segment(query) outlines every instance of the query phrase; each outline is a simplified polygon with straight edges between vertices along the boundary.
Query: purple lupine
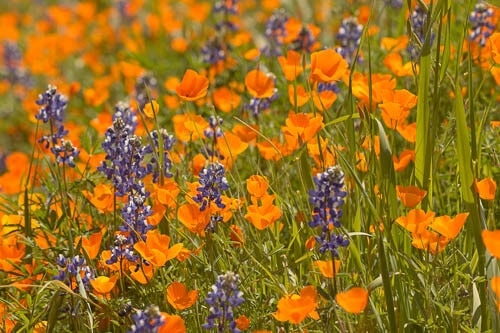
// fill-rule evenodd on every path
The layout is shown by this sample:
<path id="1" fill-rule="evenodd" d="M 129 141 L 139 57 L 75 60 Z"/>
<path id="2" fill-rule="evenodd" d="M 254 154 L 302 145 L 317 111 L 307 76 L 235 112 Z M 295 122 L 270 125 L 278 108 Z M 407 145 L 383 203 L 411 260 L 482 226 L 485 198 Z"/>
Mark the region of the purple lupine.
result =
<path id="1" fill-rule="evenodd" d="M 145 153 L 152 155 L 146 167 L 147 172 L 153 174 L 153 183 L 157 183 L 160 176 L 160 168 L 162 168 L 163 176 L 168 178 L 172 177 L 171 171 L 172 163 L 170 159 L 169 151 L 171 150 L 175 142 L 175 138 L 171 135 L 170 135 L 166 129 L 159 129 L 159 131 L 155 130 L 150 132 L 150 137 L 152 141 L 152 144 L 145 146 Z M 160 136 L 163 142 L 163 164 L 161 167 L 158 160 L 160 158 L 156 155 L 160 152 L 159 148 L 160 146 L 159 144 Z"/>
<path id="2" fill-rule="evenodd" d="M 57 92 L 57 88 L 55 86 L 49 85 L 46 91 L 38 96 L 36 103 L 40 108 L 35 118 L 50 126 L 50 134 L 42 135 L 38 142 L 44 144 L 45 148 L 49 148 L 56 158 L 56 162 L 73 167 L 75 167 L 74 159 L 79 155 L 79 150 L 68 140 L 64 139 L 68 132 L 64 127 L 64 119 L 66 107 L 68 102 L 67 97 Z"/>
<path id="3" fill-rule="evenodd" d="M 321 228 L 321 234 L 315 237 L 320 247 L 319 249 L 320 253 L 330 252 L 336 257 L 338 257 L 338 247 L 344 247 L 349 245 L 349 240 L 342 235 L 336 233 L 335 228 L 339 228 L 341 225 L 340 219 L 342 215 L 342 206 L 347 193 L 344 188 L 344 174 L 339 166 L 333 166 L 328 168 L 325 172 L 319 173 L 314 177 L 315 189 L 309 191 L 309 198 L 313 208 L 312 215 L 313 219 L 309 222 L 309 226 L 313 228 Z"/>
<path id="4" fill-rule="evenodd" d="M 27 70 L 21 66 L 22 60 L 22 55 L 21 51 L 16 43 L 11 41 L 3 41 L 3 62 L 5 69 L 5 74 L 2 76 L 5 76 L 6 80 L 12 84 L 21 84 L 25 86 L 32 86 L 32 79 L 29 74 Z"/>
<path id="5" fill-rule="evenodd" d="M 135 84 L 134 88 L 134 92 L 135 98 L 138 104 L 139 109 L 142 110 L 146 104 L 148 104 L 151 100 L 156 98 L 158 86 L 158 82 L 156 78 L 152 74 L 148 73 L 143 73 L 145 74 L 140 75 Z"/>
<path id="6" fill-rule="evenodd" d="M 127 202 L 123 207 L 121 211 L 123 219 L 123 222 L 119 229 L 121 231 L 129 234 L 130 243 L 133 244 L 146 239 L 146 233 L 153 228 L 147 221 L 147 217 L 151 216 L 153 212 L 151 208 L 147 203 L 147 198 L 149 197 L 149 193 L 145 189 L 141 181 L 139 183 L 140 191 L 134 191 L 133 193 L 129 194 Z"/>
<path id="7" fill-rule="evenodd" d="M 363 26 L 358 21 L 356 17 L 349 17 L 343 19 L 341 24 L 336 35 L 336 39 L 339 45 L 335 50 L 350 64 L 357 59 L 353 57 L 355 57 L 360 44 L 363 31 Z M 358 57 L 357 61 L 362 60 Z"/>
<path id="8" fill-rule="evenodd" d="M 272 57 L 282 55 L 283 40 L 286 36 L 286 30 L 285 25 L 288 20 L 288 15 L 284 9 L 280 9 L 275 11 L 272 15 L 267 21 L 265 27 L 265 35 L 268 43 L 265 47 L 260 50 L 262 54 L 269 57 L 272 56 Z"/>
<path id="9" fill-rule="evenodd" d="M 394 9 L 401 9 L 403 6 L 403 0 L 385 0 L 385 5 L 387 5 L 393 8 Z"/>
<path id="10" fill-rule="evenodd" d="M 116 234 L 113 246 L 111 248 L 111 254 L 110 258 L 106 260 L 106 264 L 110 265 L 119 262 L 123 260 L 127 260 L 131 262 L 135 262 L 140 258 L 134 253 L 132 244 L 128 238 L 121 234 Z"/>
<path id="11" fill-rule="evenodd" d="M 210 116 L 208 120 L 209 125 L 204 131 L 204 136 L 210 141 L 202 148 L 202 153 L 207 159 L 211 160 L 215 157 L 220 160 L 224 160 L 224 157 L 217 148 L 216 144 L 217 142 L 217 138 L 223 137 L 223 132 L 221 126 L 223 122 L 223 119 L 217 116 Z"/>
<path id="12" fill-rule="evenodd" d="M 495 31 L 495 26 L 492 21 L 494 14 L 493 9 L 485 3 L 480 2 L 475 5 L 474 10 L 470 13 L 469 17 L 469 21 L 471 26 L 471 30 L 469 35 L 469 39 L 478 43 L 479 45 L 484 47 L 486 45 L 486 41 L 491 35 Z"/>
<path id="13" fill-rule="evenodd" d="M 238 12 L 237 0 L 232 0 L 228 1 L 224 0 L 219 0 L 215 2 L 213 8 L 213 12 L 221 15 L 222 19 L 221 21 L 217 22 L 215 27 L 217 31 L 224 31 L 226 30 L 231 31 L 235 31 L 239 29 L 235 24 L 230 18 L 233 15 L 238 15 L 239 11 Z"/>
<path id="14" fill-rule="evenodd" d="M 60 253 L 56 259 L 57 264 L 60 268 L 58 274 L 53 279 L 61 281 L 71 288 L 73 285 L 73 279 L 76 279 L 77 275 L 81 277 L 82 282 L 86 290 L 89 290 L 90 286 L 90 281 L 95 278 L 94 274 L 90 268 L 86 263 L 85 259 L 77 255 L 70 259 L 61 254 Z M 74 288 L 74 291 L 78 290 L 77 284 Z"/>
<path id="15" fill-rule="evenodd" d="M 278 99 L 279 95 L 276 89 L 274 94 L 270 97 L 262 98 L 251 98 L 249 102 L 243 106 L 245 110 L 247 110 L 251 112 L 254 117 L 256 117 L 262 112 L 270 108 L 272 102 Z"/>
<path id="16" fill-rule="evenodd" d="M 218 276 L 216 282 L 212 287 L 205 300 L 209 308 L 209 314 L 207 317 L 206 322 L 201 327 L 205 329 L 216 329 L 217 332 L 222 333 L 229 329 L 229 331 L 234 333 L 241 332 L 236 326 L 236 322 L 234 317 L 234 309 L 236 308 L 244 302 L 243 293 L 238 288 L 239 276 L 233 272 L 229 271 L 224 274 Z"/>
<path id="17" fill-rule="evenodd" d="M 412 36 L 410 36 L 410 42 L 408 43 L 407 50 L 409 53 L 412 61 L 416 61 L 420 58 L 421 47 L 424 42 L 425 38 L 427 21 L 427 11 L 418 4 L 417 4 L 415 8 L 410 15 L 409 20 L 409 24 L 411 28 Z M 431 32 L 430 39 L 430 44 L 432 44 L 434 38 L 434 34 L 435 33 Z"/>
<path id="18" fill-rule="evenodd" d="M 197 189 L 198 193 L 193 199 L 200 204 L 200 211 L 204 211 L 212 202 L 219 208 L 224 208 L 225 206 L 222 202 L 221 193 L 229 188 L 227 180 L 225 176 L 225 168 L 221 163 L 217 162 L 211 163 L 200 172 L 199 177 L 199 181 L 200 185 Z"/>
<path id="19" fill-rule="evenodd" d="M 143 310 L 137 310 L 132 316 L 133 323 L 127 333 L 153 333 L 158 332 L 158 329 L 166 323 L 165 319 L 157 306 L 152 305 Z"/>
<path id="20" fill-rule="evenodd" d="M 340 92 L 340 88 L 338 86 L 335 82 L 321 82 L 317 84 L 317 92 L 319 93 L 325 91 L 331 91 L 335 93 L 339 93 Z"/>
<path id="21" fill-rule="evenodd" d="M 291 44 L 292 44 L 291 48 L 296 51 L 301 52 L 307 52 L 307 53 L 311 52 L 316 40 L 312 32 L 307 26 L 303 26 L 298 35 L 292 42 Z"/>

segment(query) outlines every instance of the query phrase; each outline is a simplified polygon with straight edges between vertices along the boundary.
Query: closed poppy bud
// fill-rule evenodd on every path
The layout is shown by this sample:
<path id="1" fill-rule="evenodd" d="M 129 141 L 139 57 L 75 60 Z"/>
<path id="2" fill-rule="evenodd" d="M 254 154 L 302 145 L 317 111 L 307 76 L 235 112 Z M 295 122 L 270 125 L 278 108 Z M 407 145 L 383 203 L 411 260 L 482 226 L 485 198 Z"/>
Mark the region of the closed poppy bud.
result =
<path id="1" fill-rule="evenodd" d="M 176 90 L 179 97 L 185 101 L 194 101 L 203 97 L 206 96 L 209 84 L 208 79 L 204 76 L 199 74 L 195 71 L 191 69 L 187 69 L 179 85 L 177 85 Z"/>
<path id="2" fill-rule="evenodd" d="M 320 271 L 324 278 L 333 278 L 334 276 L 339 270 L 341 262 L 340 260 L 333 260 L 335 261 L 330 260 L 326 261 L 318 260 L 314 262 L 314 266 L 316 266 Z"/>
<path id="3" fill-rule="evenodd" d="M 243 315 L 241 315 L 235 320 L 236 324 L 236 328 L 237 328 L 240 330 L 244 330 L 248 329 L 250 325 L 250 321 L 247 316 Z"/>
<path id="4" fill-rule="evenodd" d="M 363 312 L 368 302 L 368 292 L 365 288 L 359 287 L 354 287 L 347 291 L 338 293 L 335 298 L 340 307 L 349 313 L 358 314 Z"/>
<path id="5" fill-rule="evenodd" d="M 480 198 L 484 200 L 488 200 L 490 201 L 494 200 L 496 191 L 496 182 L 490 177 L 489 177 L 480 181 L 476 181 L 475 184 L 476 190 L 479 195 Z"/>
<path id="6" fill-rule="evenodd" d="M 315 52 L 311 54 L 311 73 L 310 77 L 312 81 L 323 82 L 333 82 L 341 79 L 343 75 L 347 72 L 349 66 L 345 59 L 338 53 L 331 49 L 328 49 Z"/>
<path id="7" fill-rule="evenodd" d="M 257 98 L 268 98 L 273 96 L 275 92 L 274 77 L 258 69 L 255 69 L 249 72 L 248 72 L 245 78 L 245 85 L 248 91 L 252 97 Z"/>
<path id="8" fill-rule="evenodd" d="M 400 186 L 396 186 L 397 195 L 405 207 L 409 208 L 413 208 L 418 205 L 421 201 L 426 195 L 428 192 L 415 186 Z"/>

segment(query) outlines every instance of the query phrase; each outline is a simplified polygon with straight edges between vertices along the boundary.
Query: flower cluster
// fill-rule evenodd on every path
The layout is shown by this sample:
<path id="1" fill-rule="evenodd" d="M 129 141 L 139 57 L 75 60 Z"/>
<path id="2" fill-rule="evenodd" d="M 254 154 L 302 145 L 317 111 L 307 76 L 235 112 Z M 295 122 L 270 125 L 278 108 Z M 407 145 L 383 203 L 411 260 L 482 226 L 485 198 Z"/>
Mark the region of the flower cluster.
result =
<path id="1" fill-rule="evenodd" d="M 268 43 L 265 47 L 261 49 L 263 55 L 272 57 L 276 56 L 280 56 L 283 52 L 282 48 L 283 44 L 283 41 L 286 36 L 286 28 L 285 26 L 289 18 L 287 13 L 282 9 L 275 11 L 271 17 L 267 20 L 265 28 L 265 35 Z"/>
<path id="2" fill-rule="evenodd" d="M 133 323 L 127 333 L 153 333 L 158 332 L 158 329 L 163 326 L 166 322 L 160 311 L 158 307 L 152 305 L 143 310 L 137 310 L 132 316 Z"/>
<path id="3" fill-rule="evenodd" d="M 152 144 L 146 146 L 144 153 L 152 155 L 146 167 L 148 173 L 153 173 L 153 182 L 156 183 L 160 177 L 160 173 L 165 177 L 169 178 L 173 175 L 170 173 L 172 165 L 172 162 L 170 158 L 169 152 L 172 148 L 175 142 L 175 139 L 173 135 L 169 134 L 167 130 L 163 129 L 151 131 L 150 136 L 152 140 Z M 160 139 L 163 143 L 163 147 L 160 151 Z M 163 156 L 162 159 L 159 155 L 162 150 L 163 152 Z"/>
<path id="4" fill-rule="evenodd" d="M 78 255 L 70 259 L 61 254 L 60 253 L 56 260 L 57 265 L 60 267 L 58 274 L 53 279 L 61 281 L 74 290 L 74 291 L 78 290 L 78 283 L 77 276 L 80 277 L 85 289 L 89 289 L 90 285 L 90 281 L 94 279 L 94 274 L 90 268 L 86 263 L 85 259 Z"/>
<path id="5" fill-rule="evenodd" d="M 322 253 L 329 251 L 336 257 L 338 257 L 338 247 L 343 247 L 348 246 L 349 240 L 342 235 L 336 233 L 334 227 L 338 229 L 341 225 L 340 219 L 342 215 L 342 206 L 347 193 L 344 189 L 344 174 L 339 166 L 332 166 L 322 173 L 318 173 L 314 179 L 315 186 L 315 190 L 311 190 L 309 194 L 310 201 L 313 207 L 313 219 L 308 223 L 311 228 L 321 227 L 321 235 L 315 237 L 320 245 L 319 251 Z"/>
<path id="6" fill-rule="evenodd" d="M 27 70 L 21 66 L 22 56 L 21 51 L 16 43 L 9 41 L 3 41 L 3 48 L 2 52 L 3 56 L 3 63 L 5 66 L 5 74 L 2 75 L 12 84 L 20 83 L 26 86 L 32 85 L 31 78 Z"/>
<path id="7" fill-rule="evenodd" d="M 226 332 L 226 328 L 231 332 L 241 332 L 236 326 L 236 323 L 233 310 L 244 302 L 243 293 L 238 288 L 239 276 L 233 272 L 229 271 L 224 274 L 217 277 L 216 284 L 212 286 L 212 290 L 209 292 L 205 301 L 210 308 L 210 313 L 207 318 L 206 323 L 201 326 L 205 329 L 212 329 L 216 328 L 218 332 Z"/>
<path id="8" fill-rule="evenodd" d="M 68 140 L 63 139 L 69 133 L 64 127 L 64 116 L 68 101 L 66 96 L 58 93 L 55 86 L 49 85 L 45 93 L 39 95 L 36 104 L 41 106 L 38 112 L 35 116 L 36 119 L 49 124 L 50 128 L 50 134 L 43 135 L 38 141 L 40 143 L 44 143 L 45 148 L 50 148 L 56 159 L 57 163 L 65 164 L 71 167 L 75 167 L 74 159 L 80 154 L 79 150 Z"/>
<path id="9" fill-rule="evenodd" d="M 471 25 L 471 30 L 469 35 L 469 39 L 476 42 L 481 46 L 485 46 L 487 40 L 495 30 L 495 25 L 492 20 L 494 13 L 493 9 L 483 2 L 480 2 L 475 5 L 474 10 L 470 13 L 469 17 L 469 21 Z"/>
<path id="10" fill-rule="evenodd" d="M 417 4 L 411 14 L 409 18 L 409 24 L 411 28 L 412 37 L 407 47 L 407 51 L 408 51 L 413 62 L 419 60 L 422 45 L 426 37 L 427 14 L 427 10 L 421 6 Z M 430 43 L 431 45 L 434 38 L 434 34 L 432 31 L 430 37 L 431 38 Z"/>
<path id="11" fill-rule="evenodd" d="M 343 20 L 336 35 L 336 39 L 340 46 L 336 48 L 337 53 L 341 54 L 344 59 L 351 65 L 355 59 L 356 54 L 360 44 L 363 31 L 363 26 L 358 21 L 356 17 L 349 17 L 344 19 Z M 360 58 L 357 59 L 360 61 Z"/>
<path id="12" fill-rule="evenodd" d="M 156 78 L 152 75 L 148 73 L 145 73 L 138 78 L 135 84 L 135 98 L 138 104 L 139 109 L 142 110 L 147 103 L 156 97 L 156 92 L 158 88 L 158 82 Z"/>
<path id="13" fill-rule="evenodd" d="M 219 208 L 224 208 L 225 206 L 222 202 L 221 193 L 229 188 L 227 180 L 225 176 L 225 168 L 220 162 L 215 162 L 211 163 L 200 172 L 199 179 L 200 186 L 197 189 L 198 193 L 193 199 L 200 204 L 200 210 L 203 211 L 213 202 Z"/>

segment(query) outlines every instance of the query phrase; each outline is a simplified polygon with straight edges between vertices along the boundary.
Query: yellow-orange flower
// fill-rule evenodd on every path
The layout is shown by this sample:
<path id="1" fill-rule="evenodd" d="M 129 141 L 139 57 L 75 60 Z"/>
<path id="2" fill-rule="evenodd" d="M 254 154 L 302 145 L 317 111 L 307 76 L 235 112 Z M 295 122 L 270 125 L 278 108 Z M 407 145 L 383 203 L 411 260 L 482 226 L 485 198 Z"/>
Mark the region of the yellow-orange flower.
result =
<path id="1" fill-rule="evenodd" d="M 195 71 L 191 69 L 187 69 L 180 83 L 176 88 L 177 95 L 184 101 L 194 101 L 203 97 L 206 96 L 209 84 L 208 78 L 204 76 L 199 74 Z"/>
<path id="2" fill-rule="evenodd" d="M 262 197 L 266 194 L 269 187 L 267 177 L 258 175 L 251 175 L 246 181 L 246 185 L 248 193 L 253 197 L 257 198 L 261 198 Z"/>
<path id="3" fill-rule="evenodd" d="M 142 258 L 148 261 L 152 266 L 157 267 L 163 266 L 168 260 L 174 259 L 183 247 L 182 243 L 175 244 L 175 245 L 169 248 L 170 242 L 170 236 L 160 234 L 157 230 L 152 230 L 146 233 L 147 238 L 145 242 L 143 241 L 139 242 L 134 245 L 134 249 L 140 254 Z"/>
<path id="4" fill-rule="evenodd" d="M 186 330 L 185 323 L 181 316 L 177 315 L 172 315 L 162 312 L 161 313 L 162 315 L 165 319 L 165 324 L 160 327 L 159 326 L 158 333 L 186 333 Z"/>
<path id="5" fill-rule="evenodd" d="M 416 186 L 403 186 L 397 185 L 396 187 L 397 195 L 405 207 L 409 208 L 413 208 L 420 203 L 422 199 L 427 195 L 427 191 L 421 189 Z"/>
<path id="6" fill-rule="evenodd" d="M 188 308 L 192 306 L 197 300 L 198 294 L 198 290 L 192 290 L 188 291 L 186 286 L 182 283 L 175 281 L 167 287 L 167 302 L 177 310 L 183 310 Z"/>
<path id="7" fill-rule="evenodd" d="M 118 279 L 118 275 L 114 275 L 110 277 L 106 276 L 100 276 L 92 280 L 90 280 L 90 283 L 92 287 L 94 292 L 99 296 L 101 296 L 108 297 L 113 288 L 115 287 L 117 279 Z"/>
<path id="8" fill-rule="evenodd" d="M 319 315 L 316 310 L 318 303 L 318 297 L 316 289 L 312 286 L 306 286 L 301 290 L 300 295 L 295 294 L 283 296 L 278 302 L 277 308 L 277 312 L 272 315 L 279 321 L 288 321 L 293 324 L 299 324 L 308 316 L 315 320 L 319 320 Z"/>
<path id="9" fill-rule="evenodd" d="M 498 259 L 500 259 L 500 230 L 492 230 L 494 231 L 487 230 L 483 230 L 482 232 L 482 236 L 483 242 L 486 248 L 490 254 L 494 257 Z"/>
<path id="10" fill-rule="evenodd" d="M 346 311 L 350 313 L 357 314 L 362 313 L 366 307 L 368 300 L 369 293 L 365 288 L 359 287 L 354 287 L 347 291 L 338 293 L 335 298 L 340 307 Z"/>
<path id="11" fill-rule="evenodd" d="M 295 80 L 297 76 L 301 74 L 303 70 L 301 63 L 301 57 L 300 53 L 292 50 L 288 50 L 286 56 L 279 56 L 278 61 L 283 71 L 285 78 L 289 81 Z"/>
<path id="12" fill-rule="evenodd" d="M 266 73 L 258 69 L 254 69 L 247 73 L 245 80 L 245 85 L 248 91 L 252 97 L 257 98 L 268 98 L 272 96 L 275 92 L 274 76 Z"/>
<path id="13" fill-rule="evenodd" d="M 313 52 L 311 55 L 311 73 L 310 77 L 312 81 L 323 82 L 333 82 L 341 79 L 343 75 L 347 72 L 348 68 L 348 64 L 344 58 L 338 53 L 331 49 L 321 50 L 322 51 Z"/>
<path id="14" fill-rule="evenodd" d="M 149 102 L 144 106 L 143 111 L 147 118 L 152 119 L 154 119 L 156 114 L 158 114 L 159 109 L 159 105 L 157 101 L 155 100 L 153 100 Z"/>
<path id="15" fill-rule="evenodd" d="M 332 260 L 325 261 L 321 260 L 316 260 L 318 261 L 314 261 L 314 266 L 316 266 L 320 271 L 324 278 L 333 278 L 335 274 L 339 271 L 341 263 L 341 261 L 340 260 L 336 260 L 332 261 Z"/>
<path id="16" fill-rule="evenodd" d="M 490 201 L 494 200 L 496 192 L 496 188 L 497 184 L 496 184 L 495 180 L 490 177 L 486 177 L 488 178 L 483 179 L 480 181 L 476 181 L 475 184 L 476 190 L 479 195 L 480 198 L 484 200 L 488 200 Z"/>

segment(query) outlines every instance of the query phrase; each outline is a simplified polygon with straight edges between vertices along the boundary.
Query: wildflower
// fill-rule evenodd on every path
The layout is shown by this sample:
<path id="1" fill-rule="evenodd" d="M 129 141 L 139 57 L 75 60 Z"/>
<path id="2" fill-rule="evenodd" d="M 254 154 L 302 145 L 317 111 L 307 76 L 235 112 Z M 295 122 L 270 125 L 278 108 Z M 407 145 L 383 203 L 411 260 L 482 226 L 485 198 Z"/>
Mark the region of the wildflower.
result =
<path id="1" fill-rule="evenodd" d="M 67 165 L 70 167 L 75 167 L 75 159 L 81 152 L 73 145 L 71 141 L 63 139 L 61 139 L 59 144 L 54 144 L 50 149 L 56 158 L 56 162 L 62 164 Z"/>
<path id="2" fill-rule="evenodd" d="M 267 39 L 268 43 L 261 51 L 263 55 L 272 57 L 282 55 L 282 47 L 284 39 L 287 35 L 285 25 L 288 20 L 288 16 L 285 10 L 281 9 L 275 11 L 270 18 L 266 21 L 265 30 L 265 35 Z"/>
<path id="3" fill-rule="evenodd" d="M 336 52 L 340 54 L 351 66 L 356 59 L 354 58 L 360 45 L 361 38 L 363 31 L 363 26 L 357 22 L 356 17 L 349 17 L 343 19 L 336 36 L 337 42 L 341 45 L 336 48 Z"/>
<path id="4" fill-rule="evenodd" d="M 427 193 L 427 191 L 421 189 L 415 186 L 401 186 L 397 185 L 396 188 L 398 198 L 402 201 L 404 206 L 408 208 L 412 208 L 416 206 L 424 198 Z"/>
<path id="5" fill-rule="evenodd" d="M 75 246 L 77 246 L 80 242 L 81 240 L 81 245 L 89 259 L 95 259 L 99 253 L 101 243 L 103 236 L 102 232 L 96 232 L 87 237 L 77 237 L 75 240 Z"/>
<path id="6" fill-rule="evenodd" d="M 158 330 L 158 333 L 186 333 L 186 328 L 185 323 L 181 316 L 177 315 L 172 315 L 162 312 L 161 313 L 162 317 L 164 318 L 165 322 Z"/>
<path id="7" fill-rule="evenodd" d="M 138 104 L 139 111 L 141 110 L 154 99 L 157 97 L 158 82 L 156 78 L 152 74 L 148 73 L 143 73 L 137 80 L 135 84 L 135 98 Z"/>
<path id="8" fill-rule="evenodd" d="M 335 51 L 330 49 L 318 51 L 311 53 L 311 69 L 310 80 L 318 82 L 333 82 L 339 80 L 346 73 L 348 69 L 348 65 L 347 61 L 343 59 L 341 55 Z"/>
<path id="9" fill-rule="evenodd" d="M 172 167 L 172 163 L 169 152 L 172 148 L 175 142 L 174 136 L 168 133 L 168 131 L 164 129 L 158 129 L 150 132 L 151 143 L 143 148 L 143 153 L 152 155 L 149 161 L 146 165 L 147 172 L 153 174 L 152 182 L 157 183 L 159 178 L 167 177 L 168 178 L 172 177 L 170 171 Z M 163 156 L 160 158 L 158 154 L 163 151 Z M 162 146 L 160 150 L 160 139 L 162 142 Z"/>
<path id="10" fill-rule="evenodd" d="M 500 259 L 500 230 L 492 230 L 494 231 L 487 230 L 483 230 L 482 233 L 482 239 L 485 246 L 489 253 L 494 257 L 498 259 Z"/>
<path id="11" fill-rule="evenodd" d="M 90 283 L 93 289 L 93 291 L 96 295 L 101 296 L 107 297 L 115 286 L 118 279 L 118 275 L 114 275 L 110 277 L 104 276 L 100 276 L 90 281 Z"/>
<path id="12" fill-rule="evenodd" d="M 209 83 L 208 79 L 204 76 L 199 74 L 195 71 L 191 69 L 187 69 L 180 83 L 176 88 L 176 92 L 181 99 L 185 101 L 194 101 L 199 99 L 203 97 L 207 94 Z"/>
<path id="13" fill-rule="evenodd" d="M 203 234 L 209 222 L 210 216 L 209 210 L 200 211 L 199 205 L 194 203 L 187 203 L 179 207 L 177 211 L 177 217 L 182 224 L 191 232 L 199 234 Z"/>
<path id="14" fill-rule="evenodd" d="M 293 81 L 303 72 L 303 68 L 301 62 L 301 57 L 300 53 L 292 50 L 288 50 L 286 56 L 282 56 L 282 55 L 278 57 L 278 61 L 285 76 L 288 81 Z"/>
<path id="15" fill-rule="evenodd" d="M 267 178 L 268 177 L 257 175 L 251 175 L 246 181 L 246 187 L 249 194 L 253 197 L 257 199 L 261 198 L 268 193 L 267 192 L 269 186 Z"/>
<path id="16" fill-rule="evenodd" d="M 152 119 L 154 119 L 159 110 L 159 106 L 158 102 L 155 101 L 157 100 L 151 100 L 150 102 L 146 103 L 142 109 L 147 118 Z"/>
<path id="17" fill-rule="evenodd" d="M 157 333 L 160 327 L 165 324 L 165 319 L 160 312 L 157 306 L 150 305 L 144 310 L 137 310 L 132 316 L 133 323 L 127 333 Z"/>
<path id="18" fill-rule="evenodd" d="M 185 284 L 179 282 L 173 281 L 167 288 L 167 302 L 177 310 L 184 310 L 192 306 L 197 300 L 198 294 L 198 290 L 192 290 L 188 291 Z"/>
<path id="19" fill-rule="evenodd" d="M 316 42 L 315 37 L 313 33 L 309 27 L 305 26 L 303 26 L 300 30 L 297 36 L 292 42 L 292 46 L 291 46 L 294 51 L 308 52 L 312 51 L 314 47 Z"/>
<path id="20" fill-rule="evenodd" d="M 368 302 L 368 291 L 364 288 L 358 287 L 354 287 L 345 292 L 341 292 L 336 294 L 335 298 L 340 307 L 349 313 L 358 314 L 363 312 Z"/>
<path id="21" fill-rule="evenodd" d="M 1 76 L 5 76 L 6 80 L 12 84 L 21 84 L 25 86 L 32 86 L 32 79 L 27 69 L 22 66 L 22 55 L 21 51 L 16 43 L 9 41 L 3 41 L 3 63 L 5 66 L 5 73 Z"/>
<path id="22" fill-rule="evenodd" d="M 313 220 L 308 223 L 312 228 L 321 227 L 321 235 L 315 237 L 320 246 L 319 251 L 322 253 L 329 251 L 336 257 L 338 257 L 338 247 L 347 247 L 350 241 L 342 235 L 335 233 L 333 227 L 339 228 L 341 226 L 340 219 L 342 215 L 341 207 L 347 194 L 344 188 L 344 174 L 339 166 L 333 166 L 328 168 L 325 172 L 319 173 L 314 177 L 315 189 L 310 191 L 309 195 L 310 201 L 313 207 Z"/>
<path id="23" fill-rule="evenodd" d="M 340 90 L 336 83 L 330 82 L 328 83 L 320 82 L 314 86 L 317 88 L 312 91 L 313 104 L 315 105 L 316 109 L 322 112 L 330 108 L 337 99 L 337 94 Z"/>
<path id="24" fill-rule="evenodd" d="M 403 5 L 403 0 L 384 0 L 385 4 L 393 8 L 394 9 L 401 9 Z"/>
<path id="25" fill-rule="evenodd" d="M 492 8 L 483 2 L 478 2 L 475 6 L 473 11 L 469 15 L 469 21 L 471 25 L 469 36 L 469 39 L 478 43 L 482 47 L 486 46 L 486 41 L 491 35 L 495 30 L 496 26 L 493 21 L 494 16 L 494 12 Z"/>
<path id="26" fill-rule="evenodd" d="M 496 182 L 491 177 L 487 177 L 487 178 L 475 182 L 475 187 L 478 194 L 481 199 L 486 200 L 493 201 L 495 197 L 496 191 Z"/>
<path id="27" fill-rule="evenodd" d="M 135 243 L 134 248 L 137 253 L 141 255 L 142 258 L 155 267 L 160 267 L 164 265 L 168 261 L 176 257 L 180 251 L 183 247 L 183 243 L 178 243 L 170 247 L 169 247 L 171 238 L 169 236 L 160 234 L 157 230 L 152 230 L 146 233 L 146 240 Z"/>
<path id="28" fill-rule="evenodd" d="M 315 320 L 319 320 L 319 315 L 316 310 L 318 303 L 318 297 L 316 289 L 312 286 L 306 286 L 301 290 L 300 295 L 294 294 L 290 295 L 286 295 L 278 301 L 277 312 L 272 315 L 279 321 L 288 321 L 293 324 L 299 324 L 308 316 Z"/>
<path id="29" fill-rule="evenodd" d="M 431 45 L 434 38 L 434 34 L 431 30 L 431 35 L 428 37 L 426 35 L 427 31 L 425 30 L 427 27 L 427 10 L 423 8 L 420 4 L 417 4 L 413 11 L 411 13 L 409 19 L 409 25 L 411 28 L 411 33 L 412 33 L 410 42 L 408 45 L 407 50 L 410 54 L 410 58 L 415 62 L 419 59 L 420 55 L 420 49 L 426 38 L 430 38 L 430 43 Z"/>
<path id="30" fill-rule="evenodd" d="M 215 107 L 219 110 L 225 113 L 229 113 L 237 108 L 241 101 L 241 97 L 235 92 L 228 88 L 224 86 L 214 90 L 212 96 Z"/>
<path id="31" fill-rule="evenodd" d="M 91 280 L 94 279 L 94 274 L 86 263 L 86 260 L 78 255 L 77 255 L 70 259 L 61 254 L 59 254 L 56 260 L 57 264 L 60 268 L 57 276 L 54 277 L 55 280 L 58 280 L 63 282 L 73 290 L 78 290 L 78 283 L 77 276 L 80 277 L 82 282 L 85 289 L 89 289 Z"/>
<path id="32" fill-rule="evenodd" d="M 277 99 L 279 95 L 276 91 L 271 97 L 265 98 L 259 98 L 255 97 L 251 99 L 249 103 L 244 105 L 244 109 L 251 111 L 252 115 L 256 117 L 262 112 L 270 108 L 272 102 Z"/>
<path id="33" fill-rule="evenodd" d="M 227 57 L 228 45 L 220 38 L 215 37 L 208 40 L 202 48 L 201 53 L 203 58 L 203 62 L 208 64 L 215 65 L 220 63 L 226 60 Z"/>
<path id="34" fill-rule="evenodd" d="M 210 164 L 203 169 L 199 176 L 199 181 L 200 185 L 197 190 L 198 194 L 193 199 L 200 204 L 200 211 L 204 211 L 213 201 L 218 208 L 223 208 L 226 206 L 222 203 L 221 196 L 221 192 L 227 190 L 229 186 L 226 179 L 224 166 L 218 162 L 210 163 Z"/>
<path id="35" fill-rule="evenodd" d="M 205 300 L 209 308 L 210 313 L 207 318 L 206 323 L 201 326 L 205 329 L 212 329 L 216 328 L 218 332 L 225 332 L 227 328 L 231 332 L 241 332 L 236 326 L 237 325 L 233 310 L 244 302 L 243 293 L 238 289 L 239 277 L 238 275 L 228 270 L 224 275 L 219 275 L 215 285 L 213 285 Z"/>
<path id="36" fill-rule="evenodd" d="M 330 260 L 326 261 L 320 260 L 316 260 L 318 261 L 314 261 L 314 266 L 318 268 L 324 278 L 333 278 L 338 272 L 340 268 L 341 262 L 340 260 Z"/>
<path id="37" fill-rule="evenodd" d="M 97 208 L 99 212 L 104 213 L 109 213 L 114 211 L 114 205 L 113 192 L 111 187 L 102 183 L 98 183 L 94 188 L 92 194 L 90 191 L 84 190 L 82 192 L 85 197 L 93 206 Z"/>
<path id="38" fill-rule="evenodd" d="M 273 96 L 276 92 L 275 83 L 275 77 L 271 74 L 267 74 L 259 69 L 254 69 L 247 73 L 245 77 L 245 85 L 247 89 L 252 97 L 261 99 L 265 98 L 269 98 Z"/>
<path id="39" fill-rule="evenodd" d="M 280 218 L 282 213 L 280 208 L 274 205 L 273 202 L 276 196 L 268 194 L 266 194 L 259 198 L 261 204 L 259 205 L 255 202 L 247 207 L 247 213 L 244 217 L 255 227 L 259 230 L 263 230 L 276 222 Z M 257 199 L 253 199 L 253 201 L 257 201 Z"/>

